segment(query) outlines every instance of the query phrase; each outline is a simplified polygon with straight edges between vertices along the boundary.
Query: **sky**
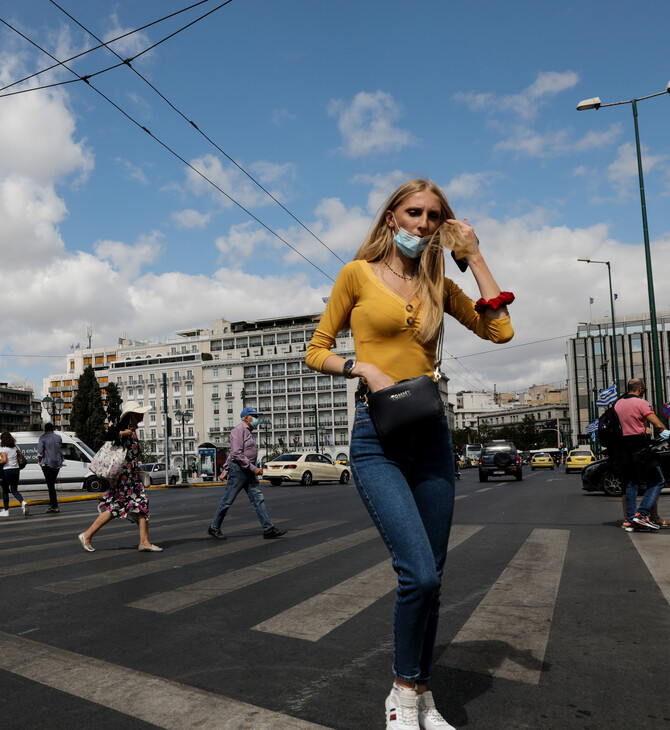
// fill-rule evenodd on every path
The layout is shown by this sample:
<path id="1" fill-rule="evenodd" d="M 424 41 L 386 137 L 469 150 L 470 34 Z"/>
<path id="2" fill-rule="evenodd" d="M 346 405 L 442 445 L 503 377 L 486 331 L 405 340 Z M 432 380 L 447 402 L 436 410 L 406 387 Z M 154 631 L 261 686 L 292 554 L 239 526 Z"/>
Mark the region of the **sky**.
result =
<path id="1" fill-rule="evenodd" d="M 498 347 L 480 339 L 453 320 L 446 322 L 444 367 L 451 390 L 522 390 L 534 384 L 565 384 L 565 342 L 581 321 L 610 315 L 607 267 L 576 262 L 579 257 L 610 261 L 618 315 L 649 312 L 632 104 L 576 112 L 578 101 L 598 95 L 604 104 L 664 92 L 670 78 L 666 38 L 670 5 L 649 0 L 576 2 L 397 0 L 209 0 L 187 10 L 188 0 L 61 0 L 4 0 L 0 14 L 0 229 L 3 335 L 0 345 L 0 381 L 32 385 L 39 395 L 45 375 L 63 372 L 71 345 L 85 346 L 87 327 L 92 326 L 94 346 L 114 345 L 120 336 L 161 341 L 183 327 L 210 327 L 214 318 L 254 319 L 321 311 L 342 265 L 353 257 L 387 197 L 403 180 L 427 176 L 442 186 L 457 216 L 473 224 L 487 262 L 502 290 L 514 291 L 512 342 Z M 638 102 L 657 311 L 670 310 L 664 274 L 670 267 L 670 94 Z M 471 272 L 461 273 L 449 258 L 445 273 L 475 300 L 479 295 Z M 20 80 L 98 45 L 94 36 L 109 43 L 122 60 L 104 46 L 66 64 L 16 84 Z"/>

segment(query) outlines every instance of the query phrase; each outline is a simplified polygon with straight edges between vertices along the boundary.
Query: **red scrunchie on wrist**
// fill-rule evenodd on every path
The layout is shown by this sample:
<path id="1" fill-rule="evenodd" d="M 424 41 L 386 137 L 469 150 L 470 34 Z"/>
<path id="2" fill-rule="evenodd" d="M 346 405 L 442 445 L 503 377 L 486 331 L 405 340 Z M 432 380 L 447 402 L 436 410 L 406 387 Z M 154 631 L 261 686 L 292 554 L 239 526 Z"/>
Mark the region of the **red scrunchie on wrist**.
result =
<path id="1" fill-rule="evenodd" d="M 495 310 L 512 303 L 515 299 L 514 293 L 509 292 L 501 292 L 499 296 L 488 300 L 481 298 L 476 302 L 474 308 L 476 312 L 481 314 L 483 312 L 488 308 Z"/>

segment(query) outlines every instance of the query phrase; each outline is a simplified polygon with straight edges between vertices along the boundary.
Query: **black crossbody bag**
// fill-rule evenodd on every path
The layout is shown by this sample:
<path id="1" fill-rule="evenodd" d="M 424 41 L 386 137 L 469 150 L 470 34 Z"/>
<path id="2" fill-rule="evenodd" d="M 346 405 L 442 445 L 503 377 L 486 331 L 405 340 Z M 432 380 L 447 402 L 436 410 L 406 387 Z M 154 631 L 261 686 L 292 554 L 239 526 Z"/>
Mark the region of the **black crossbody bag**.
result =
<path id="1" fill-rule="evenodd" d="M 436 382 L 426 374 L 418 377 L 399 381 L 394 385 L 375 392 L 368 392 L 365 397 L 371 418 L 379 435 L 387 435 L 398 429 L 405 427 L 425 419 L 443 416 L 445 411 Z M 434 375 L 437 381 L 441 378 L 440 368 L 444 326 L 442 321 L 437 345 Z"/>

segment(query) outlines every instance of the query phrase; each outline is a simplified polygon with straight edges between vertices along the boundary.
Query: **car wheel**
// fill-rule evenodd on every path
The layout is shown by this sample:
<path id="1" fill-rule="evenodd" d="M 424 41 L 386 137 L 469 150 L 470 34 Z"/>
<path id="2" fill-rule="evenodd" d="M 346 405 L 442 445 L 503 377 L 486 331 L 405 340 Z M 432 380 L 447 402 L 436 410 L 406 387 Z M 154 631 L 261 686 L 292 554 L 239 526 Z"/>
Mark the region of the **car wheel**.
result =
<path id="1" fill-rule="evenodd" d="M 339 480 L 340 484 L 348 484 L 350 477 L 348 470 L 344 470 L 341 474 Z"/>
<path id="2" fill-rule="evenodd" d="M 535 471 L 536 467 L 531 467 L 531 470 L 534 471 Z"/>
<path id="3" fill-rule="evenodd" d="M 171 485 L 175 485 L 177 482 L 177 477 L 173 476 L 171 478 L 170 476 L 169 483 Z"/>
<path id="4" fill-rule="evenodd" d="M 275 487 L 280 486 L 281 486 L 282 482 L 282 480 L 280 479 L 270 479 L 270 484 Z"/>
<path id="5" fill-rule="evenodd" d="M 488 474 L 484 474 L 480 473 L 479 476 L 479 481 L 482 482 L 487 482 L 488 480 Z"/>
<path id="6" fill-rule="evenodd" d="M 84 488 L 89 492 L 94 493 L 100 493 L 108 491 L 110 487 L 109 483 L 104 478 L 96 476 L 91 476 L 86 480 L 84 484 Z"/>
<path id="7" fill-rule="evenodd" d="M 621 496 L 623 492 L 622 483 L 618 476 L 611 472 L 607 472 L 604 476 L 601 483 L 602 490 L 609 496 Z"/>
<path id="8" fill-rule="evenodd" d="M 313 482 L 312 476 L 311 472 L 307 471 L 305 471 L 302 476 L 301 481 L 300 480 L 301 485 L 308 486 L 312 484 Z"/>
<path id="9" fill-rule="evenodd" d="M 515 477 L 517 481 L 521 481 L 523 479 L 523 475 L 522 472 L 517 472 L 515 476 Z"/>

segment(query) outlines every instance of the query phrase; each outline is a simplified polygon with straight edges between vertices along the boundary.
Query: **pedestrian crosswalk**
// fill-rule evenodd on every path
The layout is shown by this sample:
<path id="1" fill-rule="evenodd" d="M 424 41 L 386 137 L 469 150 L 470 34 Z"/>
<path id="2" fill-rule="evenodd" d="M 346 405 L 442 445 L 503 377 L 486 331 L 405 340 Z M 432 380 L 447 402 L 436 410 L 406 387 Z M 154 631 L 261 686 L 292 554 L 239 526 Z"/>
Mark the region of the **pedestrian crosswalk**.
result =
<path id="1" fill-rule="evenodd" d="M 95 538 L 96 553 L 83 554 L 76 541 L 77 519 L 52 527 L 43 543 L 34 543 L 34 531 L 16 524 L 0 534 L 0 553 L 18 560 L 5 560 L 0 566 L 0 586 L 11 578 L 32 576 L 36 600 L 50 600 L 102 590 L 129 581 L 170 575 L 164 587 L 136 582 L 136 594 L 124 606 L 145 619 L 157 614 L 167 617 L 176 614 L 188 622 L 194 610 L 244 589 L 307 568 L 321 569 L 322 584 L 313 595 L 302 595 L 291 605 L 268 606 L 265 616 L 254 615 L 243 628 L 269 640 L 291 639 L 315 646 L 394 592 L 397 581 L 389 560 L 376 558 L 331 581 L 320 567 L 348 552 L 361 555 L 380 542 L 375 527 L 356 528 L 344 519 L 321 520 L 301 526 L 292 533 L 300 540 L 259 541 L 258 524 L 248 521 L 230 525 L 227 541 L 204 540 L 202 526 L 192 530 L 192 515 L 164 518 L 150 528 L 156 541 L 178 529 L 184 549 L 171 549 L 158 556 L 135 555 L 128 562 L 129 548 L 118 549 L 119 532 L 102 532 Z M 515 552 L 493 579 L 480 586 L 481 598 L 454 633 L 436 662 L 437 666 L 490 676 L 528 685 L 538 685 L 542 677 L 553 618 L 570 543 L 570 528 L 531 528 L 517 532 Z M 237 718 L 234 727 L 314 729 L 324 727 L 215 694 L 35 642 L 25 637 L 0 632 L 0 669 L 118 710 L 163 728 L 228 727 L 208 724 L 214 707 Z M 670 569 L 665 559 L 670 533 L 660 535 L 630 534 L 629 539 L 670 605 Z M 472 524 L 453 525 L 449 553 L 476 554 L 496 526 Z M 90 678 L 98 675 L 123 687 L 125 682 L 136 683 L 132 706 L 116 707 L 116 699 L 96 692 Z M 243 567 L 233 567 L 224 557 L 245 557 Z M 89 570 L 71 570 L 71 566 L 91 566 Z M 194 569 L 206 568 L 206 578 Z"/>

